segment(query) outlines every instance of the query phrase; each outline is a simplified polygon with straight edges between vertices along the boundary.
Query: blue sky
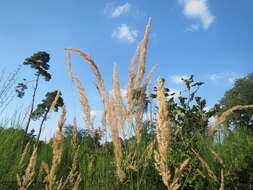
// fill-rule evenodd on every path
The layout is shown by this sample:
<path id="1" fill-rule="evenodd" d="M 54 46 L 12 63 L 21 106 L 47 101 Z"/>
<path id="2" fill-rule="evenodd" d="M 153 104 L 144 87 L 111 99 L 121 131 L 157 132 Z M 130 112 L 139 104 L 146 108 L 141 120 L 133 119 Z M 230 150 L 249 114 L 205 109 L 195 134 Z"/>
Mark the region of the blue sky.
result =
<path id="1" fill-rule="evenodd" d="M 151 85 L 155 85 L 156 78 L 160 76 L 167 79 L 167 87 L 177 90 L 183 89 L 179 79 L 183 76 L 195 75 L 196 80 L 206 82 L 198 93 L 207 99 L 208 106 L 212 106 L 221 98 L 225 91 L 232 87 L 234 79 L 245 76 L 253 71 L 253 43 L 252 39 L 253 29 L 253 0 L 240 1 L 222 0 L 166 0 L 146 1 L 142 0 L 136 1 L 131 0 L 127 1 L 120 0 L 110 1 L 105 0 L 87 1 L 77 0 L 73 1 L 61 0 L 39 0 L 35 1 L 29 0 L 20 1 L 8 0 L 2 0 L 0 6 L 0 35 L 1 69 L 5 68 L 10 72 L 16 69 L 26 58 L 38 51 L 46 51 L 51 54 L 50 67 L 53 78 L 49 83 L 41 81 L 37 103 L 48 90 L 61 89 L 68 108 L 68 118 L 72 118 L 75 114 L 81 118 L 77 92 L 68 77 L 66 65 L 66 56 L 64 48 L 69 47 L 74 47 L 84 51 L 91 55 L 97 63 L 106 82 L 106 86 L 109 91 L 112 87 L 113 62 L 118 64 L 122 88 L 126 85 L 128 66 L 138 44 L 142 38 L 148 18 L 152 16 L 152 24 L 147 61 L 147 71 L 155 64 L 159 64 L 153 76 L 153 81 Z M 100 99 L 94 87 L 95 80 L 91 73 L 87 64 L 80 58 L 73 55 L 72 63 L 74 71 L 79 75 L 88 93 L 93 112 L 98 114 L 101 109 Z M 44 136 L 52 135 L 57 118 L 50 121 L 45 124 L 54 126 L 49 130 L 45 130 Z M 24 67 L 20 76 L 32 79 L 33 73 L 30 69 Z M 29 103 L 29 93 L 18 106 L 26 107 Z M 15 109 L 18 104 L 14 103 L 10 109 Z"/>

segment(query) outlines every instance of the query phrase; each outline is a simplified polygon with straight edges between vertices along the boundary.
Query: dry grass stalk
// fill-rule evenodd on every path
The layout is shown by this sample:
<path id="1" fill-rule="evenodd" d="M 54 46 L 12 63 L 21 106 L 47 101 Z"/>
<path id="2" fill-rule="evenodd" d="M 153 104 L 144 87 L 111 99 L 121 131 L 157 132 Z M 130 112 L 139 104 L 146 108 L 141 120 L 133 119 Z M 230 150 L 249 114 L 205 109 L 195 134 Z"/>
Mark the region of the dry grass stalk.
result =
<path id="1" fill-rule="evenodd" d="M 115 107 L 116 103 L 114 98 L 112 97 L 111 96 L 111 101 L 105 89 L 104 82 L 101 75 L 99 70 L 94 60 L 87 54 L 77 49 L 71 48 L 66 48 L 66 50 L 73 52 L 79 53 L 79 55 L 85 59 L 89 64 L 97 80 L 98 87 L 101 94 L 102 94 L 104 106 L 106 111 L 106 117 L 105 115 L 106 120 L 110 126 L 111 130 L 112 138 L 114 146 L 115 161 L 117 170 L 117 175 L 121 181 L 125 178 L 125 174 L 121 166 L 122 158 L 122 150 L 121 143 L 119 137 L 118 125 L 119 123 L 117 117 L 118 113 L 116 112 Z"/>
<path id="2" fill-rule="evenodd" d="M 60 121 L 59 119 L 58 124 L 55 135 L 53 139 L 52 150 L 53 148 L 53 155 L 51 168 L 47 176 L 46 176 L 44 181 L 47 183 L 45 188 L 47 189 L 45 190 L 51 190 L 55 187 L 53 187 L 56 183 L 56 173 L 58 166 L 60 163 L 63 151 L 62 138 L 62 132 L 63 126 L 65 122 L 66 110 L 64 105 L 61 111 Z"/>
<path id="3" fill-rule="evenodd" d="M 180 168 L 176 168 L 174 176 L 171 185 L 170 183 L 170 188 L 168 189 L 174 190 L 178 190 L 180 188 L 181 184 L 180 185 L 179 181 L 181 178 L 182 173 L 183 171 L 186 167 L 191 159 L 189 158 L 185 160 L 184 160 L 182 164 L 178 167 Z"/>
<path id="4" fill-rule="evenodd" d="M 37 158 L 37 147 L 34 147 L 34 149 L 31 157 L 30 158 L 29 163 L 25 171 L 25 172 L 24 176 L 20 177 L 17 173 L 17 178 L 18 184 L 20 188 L 20 190 L 25 190 L 29 189 L 29 187 L 32 183 L 34 179 L 35 173 L 35 169 Z"/>
<path id="5" fill-rule="evenodd" d="M 30 143 L 29 141 L 26 145 L 24 150 L 21 156 L 21 158 L 19 162 L 19 166 L 21 166 L 22 162 L 23 164 L 24 159 L 27 154 L 29 150 L 30 144 Z"/>
<path id="6" fill-rule="evenodd" d="M 119 81 L 118 74 L 117 64 L 115 62 L 114 66 L 113 79 L 113 92 L 115 99 L 115 103 L 116 103 L 115 107 L 118 118 L 119 122 L 119 130 L 122 130 L 124 133 L 124 128 L 126 117 L 126 111 L 125 106 L 124 106 L 122 97 L 120 87 Z"/>
<path id="7" fill-rule="evenodd" d="M 125 176 L 125 174 L 122 168 L 122 147 L 119 135 L 119 130 L 118 132 L 119 126 L 118 128 L 119 122 L 117 115 L 117 112 L 115 108 L 115 100 L 112 96 L 108 105 L 107 106 L 108 110 L 107 108 L 108 113 L 107 116 L 108 116 L 107 120 L 110 126 L 111 130 L 112 139 L 114 147 L 114 152 L 116 167 L 116 172 L 118 177 L 121 182 L 124 180 Z"/>
<path id="8" fill-rule="evenodd" d="M 168 114 L 166 98 L 164 94 L 165 90 L 164 89 L 164 82 L 165 81 L 160 78 L 158 79 L 157 92 L 157 102 L 158 110 L 157 117 L 156 136 L 158 147 L 158 152 L 155 151 L 155 166 L 157 170 L 162 177 L 164 185 L 165 184 L 169 189 L 169 181 L 171 177 L 170 173 L 167 167 L 168 149 L 171 139 L 171 125 L 170 121 L 168 117 Z"/>
<path id="9" fill-rule="evenodd" d="M 193 152 L 200 161 L 202 165 L 203 166 L 207 169 L 208 175 L 208 176 L 216 182 L 218 182 L 218 179 L 214 173 L 211 169 L 207 162 L 193 149 L 192 150 Z"/>
<path id="10" fill-rule="evenodd" d="M 143 40 L 141 44 L 141 49 L 140 62 L 137 75 L 136 82 L 136 88 L 139 88 L 141 84 L 142 80 L 144 76 L 145 70 L 146 58 L 147 52 L 147 48 L 149 36 L 151 25 L 151 18 L 149 18 L 148 23 L 146 27 L 146 30 L 145 31 Z"/>
<path id="11" fill-rule="evenodd" d="M 84 116 L 84 118 L 83 116 L 85 122 L 90 135 L 93 136 L 93 122 L 91 118 L 91 110 L 89 102 L 87 97 L 86 92 L 82 85 L 82 84 L 77 75 L 75 75 L 76 86 L 79 91 L 80 100 L 80 104 L 81 103 Z"/>
<path id="12" fill-rule="evenodd" d="M 222 167 L 221 172 L 221 176 L 220 189 L 218 190 L 224 190 L 224 185 L 225 187 L 224 180 L 224 171 Z"/>
<path id="13" fill-rule="evenodd" d="M 138 46 L 136 50 L 135 54 L 131 61 L 130 65 L 128 78 L 127 93 L 126 97 L 128 106 L 129 114 L 130 116 L 133 112 L 134 106 L 134 103 L 132 99 L 133 99 L 133 88 L 135 87 L 134 80 L 136 75 L 135 71 L 137 59 L 138 59 L 140 52 L 140 46 Z"/>
<path id="14" fill-rule="evenodd" d="M 97 80 L 97 82 L 99 89 L 105 99 L 105 95 L 107 94 L 105 89 L 104 82 L 104 81 L 100 72 L 94 60 L 87 54 L 77 49 L 73 48 L 65 48 L 65 50 L 67 50 L 71 52 L 74 52 L 79 53 L 79 56 L 83 57 L 89 64 Z"/>
<path id="15" fill-rule="evenodd" d="M 146 89 L 150 82 L 150 79 L 153 73 L 158 65 L 156 65 L 158 64 L 154 65 L 147 75 L 147 76 L 144 83 L 143 87 Z"/>
<path id="16" fill-rule="evenodd" d="M 218 130 L 220 124 L 224 122 L 228 116 L 230 116 L 233 112 L 237 110 L 248 109 L 253 108 L 253 105 L 238 105 L 236 106 L 235 106 L 222 113 L 221 115 L 216 121 L 210 128 L 208 132 L 208 135 L 211 136 Z"/>
<path id="17" fill-rule="evenodd" d="M 55 108 L 55 104 L 56 105 L 59 98 L 61 94 L 61 91 L 59 90 L 57 90 L 57 93 L 54 100 L 51 105 L 49 109 L 49 110 L 48 114 L 47 119 L 50 118 L 50 114 L 51 115 L 54 108 Z"/>
<path id="18" fill-rule="evenodd" d="M 73 184 L 76 179 L 77 181 L 79 177 L 78 170 L 77 172 L 79 157 L 80 149 L 80 145 L 78 145 L 77 141 L 78 139 L 77 134 L 77 130 L 76 125 L 77 127 L 76 121 L 75 117 L 73 122 L 74 124 L 72 130 L 72 145 L 74 149 L 73 155 L 72 158 L 72 166 L 70 171 L 67 177 L 64 182 L 60 183 L 58 187 L 59 189 L 63 189 L 65 188 L 67 184 Z M 75 182 L 74 187 L 75 185 L 79 185 L 79 183 L 77 184 Z M 81 180 L 80 178 L 79 180 Z"/>
<path id="19" fill-rule="evenodd" d="M 206 177 L 201 170 L 197 169 L 198 174 L 204 178 L 206 178 Z"/>
<path id="20" fill-rule="evenodd" d="M 79 155 L 80 151 L 80 145 L 76 146 L 78 147 L 75 147 L 74 153 L 73 155 L 72 166 L 70 171 L 67 177 L 64 182 L 62 180 L 59 184 L 57 188 L 58 189 L 64 189 L 67 185 L 68 184 L 72 184 L 78 179 L 79 175 L 77 170 L 78 166 Z"/>
<path id="21" fill-rule="evenodd" d="M 156 142 L 156 139 L 154 139 L 146 148 L 143 153 L 140 160 L 143 160 L 144 162 L 144 166 L 147 166 L 147 162 L 152 156 L 154 150 L 154 146 Z"/>
<path id="22" fill-rule="evenodd" d="M 136 132 L 137 143 L 140 143 L 141 141 L 141 130 L 142 120 L 144 112 L 144 110 L 145 104 L 144 106 L 145 100 L 144 101 L 145 97 L 145 89 L 143 88 L 138 89 L 140 90 L 140 94 L 137 101 L 137 112 L 135 114 L 135 121 L 136 129 L 135 134 Z"/>
<path id="23" fill-rule="evenodd" d="M 71 130 L 72 130 L 72 140 L 71 140 L 73 147 L 77 147 L 78 145 L 78 141 L 77 143 L 78 139 L 77 128 L 77 124 L 76 117 L 74 117 L 73 122 L 73 126 Z"/>
<path id="24" fill-rule="evenodd" d="M 79 174 L 72 189 L 73 190 L 78 190 L 79 186 L 80 182 L 81 184 L 82 178 L 81 180 L 81 175 Z"/>
<path id="25" fill-rule="evenodd" d="M 73 74 L 72 70 L 71 59 L 71 54 L 68 50 L 67 52 L 66 63 L 67 63 L 68 73 L 71 81 L 74 82 Z"/>
<path id="26" fill-rule="evenodd" d="M 214 151 L 215 150 L 209 149 L 211 153 L 212 153 L 216 160 L 217 158 L 218 162 L 222 165 L 222 167 L 226 168 L 225 167 L 223 159 Z"/>
<path id="27" fill-rule="evenodd" d="M 105 109 L 106 110 L 107 110 L 107 106 L 109 102 L 109 98 L 105 88 L 104 81 L 100 72 L 94 60 L 87 54 L 77 49 L 73 48 L 65 48 L 65 50 L 72 52 L 78 53 L 79 55 L 80 56 L 84 58 L 89 64 L 93 73 L 94 74 L 96 78 L 99 91 L 102 96 L 103 102 Z M 104 117 L 107 118 L 107 116 Z M 106 112 L 105 113 L 106 115 Z"/>

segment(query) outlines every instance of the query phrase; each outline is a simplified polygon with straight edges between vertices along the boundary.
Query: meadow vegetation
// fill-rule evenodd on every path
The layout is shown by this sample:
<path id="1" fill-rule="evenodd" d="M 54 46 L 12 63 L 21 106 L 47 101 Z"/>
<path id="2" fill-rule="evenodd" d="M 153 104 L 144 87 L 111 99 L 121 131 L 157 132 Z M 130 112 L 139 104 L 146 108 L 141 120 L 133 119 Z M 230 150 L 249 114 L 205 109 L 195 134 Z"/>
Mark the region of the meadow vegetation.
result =
<path id="1" fill-rule="evenodd" d="M 80 102 L 83 112 L 83 119 L 86 128 L 78 128 L 75 117 L 72 124 L 64 123 L 69 110 L 64 103 L 59 90 L 47 94 L 45 100 L 34 109 L 37 88 L 33 90 L 32 108 L 25 126 L 20 119 L 0 123 L 0 189 L 15 189 L 26 190 L 30 189 L 63 190 L 92 190 L 96 189 L 101 190 L 178 190 L 182 189 L 195 190 L 253 189 L 253 136 L 252 123 L 253 106 L 252 89 L 247 91 L 252 100 L 240 102 L 232 101 L 237 104 L 227 104 L 228 98 L 232 93 L 228 92 L 222 101 L 209 110 L 206 109 L 206 100 L 196 95 L 203 84 L 195 80 L 193 75 L 187 79 L 183 79 L 186 89 L 176 98 L 169 88 L 164 87 L 166 81 L 162 78 L 158 78 L 157 83 L 150 95 L 146 92 L 156 65 L 146 74 L 145 69 L 147 55 L 149 35 L 151 27 L 151 19 L 149 19 L 143 38 L 130 63 L 126 97 L 122 97 L 117 65 L 114 65 L 113 80 L 113 93 L 109 93 L 105 86 L 102 74 L 93 58 L 81 50 L 66 47 L 67 55 L 67 65 L 69 76 L 79 93 Z M 72 70 L 71 61 L 71 55 L 79 54 L 88 63 L 95 78 L 104 109 L 101 127 L 95 126 L 92 119 L 89 101 L 81 81 L 76 73 Z M 38 141 L 35 131 L 28 132 L 28 127 L 31 119 L 43 118 L 42 122 L 47 119 L 52 111 L 57 111 L 59 107 L 61 113 L 54 137 L 48 142 Z M 35 80 L 44 75 L 49 76 L 47 72 L 48 66 L 44 65 L 45 73 L 40 67 L 32 66 L 36 69 Z M 18 90 L 21 95 L 26 88 L 20 82 Z M 210 123 L 210 118 L 217 117 L 215 123 Z M 253 80 L 251 81 L 248 87 L 252 86 Z"/>

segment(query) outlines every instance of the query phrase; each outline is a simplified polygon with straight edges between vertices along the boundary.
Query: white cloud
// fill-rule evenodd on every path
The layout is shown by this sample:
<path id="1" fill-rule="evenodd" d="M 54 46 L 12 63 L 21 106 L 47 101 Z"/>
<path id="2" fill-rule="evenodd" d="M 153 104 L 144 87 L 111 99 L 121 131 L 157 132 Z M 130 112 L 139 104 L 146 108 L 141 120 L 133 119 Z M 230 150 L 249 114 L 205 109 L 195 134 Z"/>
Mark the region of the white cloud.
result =
<path id="1" fill-rule="evenodd" d="M 120 6 L 116 7 L 112 13 L 112 16 L 115 17 L 116 17 L 128 12 L 130 10 L 131 6 L 129 3 L 126 3 Z"/>
<path id="2" fill-rule="evenodd" d="M 223 80 L 227 80 L 228 82 L 233 83 L 235 80 L 240 78 L 243 77 L 243 76 L 237 73 L 233 72 L 222 72 L 220 73 L 216 73 L 209 76 L 209 79 L 213 81 Z"/>
<path id="3" fill-rule="evenodd" d="M 113 30 L 112 36 L 115 40 L 116 39 L 123 41 L 126 41 L 130 43 L 134 43 L 135 42 L 138 35 L 138 31 L 129 27 L 127 24 L 120 24 L 122 25 Z"/>
<path id="4" fill-rule="evenodd" d="M 193 19 L 197 19 L 201 21 L 203 29 L 208 29 L 214 22 L 215 18 L 211 12 L 210 11 L 207 4 L 207 0 L 178 0 L 178 1 L 183 7 L 183 14 L 188 18 Z"/>
<path id="5" fill-rule="evenodd" d="M 194 24 L 190 25 L 187 29 L 186 27 L 186 32 L 192 32 L 196 31 L 200 29 L 200 25 L 198 24 Z"/>
<path id="6" fill-rule="evenodd" d="M 183 82 L 182 78 L 183 79 L 189 79 L 190 77 L 191 76 L 183 75 L 173 75 L 171 78 L 172 82 L 174 82 L 176 84 L 182 84 Z"/>
<path id="7" fill-rule="evenodd" d="M 127 3 L 121 5 L 115 6 L 115 3 L 110 3 L 106 4 L 105 9 L 104 7 L 104 12 L 105 14 L 110 16 L 111 17 L 117 17 L 127 13 L 128 12 L 129 12 L 132 6 L 131 4 L 127 2 Z"/>

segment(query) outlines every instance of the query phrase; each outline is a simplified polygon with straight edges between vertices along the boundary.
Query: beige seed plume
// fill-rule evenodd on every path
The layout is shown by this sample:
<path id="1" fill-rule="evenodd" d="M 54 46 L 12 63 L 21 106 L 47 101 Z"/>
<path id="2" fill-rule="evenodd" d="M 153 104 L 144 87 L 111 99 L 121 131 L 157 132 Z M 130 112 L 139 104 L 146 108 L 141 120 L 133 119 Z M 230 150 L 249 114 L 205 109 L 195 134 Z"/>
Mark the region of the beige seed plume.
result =
<path id="1" fill-rule="evenodd" d="M 120 181 L 123 181 L 125 177 L 125 174 L 122 168 L 122 147 L 119 135 L 119 121 L 117 116 L 116 105 L 116 101 L 113 96 L 112 96 L 109 103 L 107 107 L 108 108 L 107 111 L 108 111 L 107 116 L 108 116 L 107 120 L 111 129 L 111 131 L 112 139 L 114 147 L 114 152 L 116 167 L 116 172 L 118 177 Z"/>
<path id="2" fill-rule="evenodd" d="M 253 105 L 239 105 L 235 106 L 222 113 L 220 117 L 218 118 L 214 124 L 214 125 L 211 126 L 208 132 L 208 135 L 211 136 L 218 130 L 220 124 L 224 122 L 228 116 L 232 114 L 234 111 L 239 110 L 253 108 Z"/>
<path id="3" fill-rule="evenodd" d="M 97 80 L 98 86 L 101 93 L 103 94 L 107 91 L 105 91 L 104 80 L 103 80 L 100 72 L 95 62 L 91 57 L 91 56 L 77 49 L 73 48 L 66 48 L 64 49 L 72 52 L 80 53 L 79 54 L 79 56 L 83 57 L 89 64 Z"/>
<path id="4" fill-rule="evenodd" d="M 54 100 L 51 105 L 49 109 L 49 110 L 48 114 L 47 119 L 49 119 L 51 114 L 52 114 L 52 112 L 55 107 L 55 105 L 56 105 L 59 98 L 61 94 L 61 91 L 59 90 L 57 90 L 57 93 Z"/>
<path id="5" fill-rule="evenodd" d="M 71 59 L 71 54 L 68 50 L 67 52 L 66 63 L 67 63 L 68 73 L 71 81 L 74 82 L 73 74 L 72 70 Z"/>
<path id="6" fill-rule="evenodd" d="M 143 40 L 141 44 L 141 49 L 140 62 L 138 70 L 138 72 L 136 80 L 136 87 L 139 88 L 141 84 L 142 80 L 144 76 L 145 70 L 146 59 L 147 53 L 147 48 L 149 36 L 151 25 L 151 18 L 149 18 L 148 23 L 146 27 L 146 29 Z"/>
<path id="7" fill-rule="evenodd" d="M 66 110 L 65 106 L 64 105 L 61 111 L 60 119 L 58 122 L 58 124 L 55 135 L 53 139 L 52 147 L 53 153 L 52 163 L 50 171 L 49 171 L 47 176 L 46 176 L 44 181 L 46 182 L 46 189 L 51 190 L 53 189 L 53 185 L 55 184 L 56 180 L 56 173 L 58 165 L 60 164 L 63 152 L 62 136 L 62 132 L 63 126 L 65 122 Z"/>
<path id="8" fill-rule="evenodd" d="M 169 189 L 169 181 L 171 177 L 170 173 L 167 167 L 168 149 L 171 139 L 171 125 L 170 121 L 168 117 L 168 114 L 166 98 L 164 92 L 165 92 L 164 87 L 164 80 L 160 78 L 158 79 L 157 92 L 157 102 L 158 110 L 157 117 L 156 136 L 158 147 L 158 152 L 155 151 L 155 164 L 156 168 L 161 176 L 162 176 L 163 182 Z"/>
<path id="9" fill-rule="evenodd" d="M 20 189 L 21 190 L 25 190 L 29 189 L 29 187 L 32 183 L 34 179 L 35 173 L 35 169 L 37 158 L 37 147 L 34 147 L 34 149 L 31 157 L 30 158 L 29 163 L 25 171 L 24 177 L 23 175 L 21 179 L 17 173 L 17 179 Z"/>
<path id="10" fill-rule="evenodd" d="M 26 145 L 24 150 L 21 156 L 21 158 L 19 162 L 19 166 L 21 166 L 22 162 L 23 164 L 24 159 L 28 152 L 30 144 L 30 143 L 29 141 Z"/>
<path id="11" fill-rule="evenodd" d="M 77 49 L 73 48 L 66 48 L 64 49 L 73 52 L 79 53 L 79 56 L 83 57 L 89 64 L 93 73 L 94 74 L 96 78 L 99 91 L 100 92 L 102 96 L 105 109 L 106 111 L 107 109 L 107 108 L 109 100 L 108 93 L 107 93 L 105 88 L 104 81 L 100 72 L 94 60 L 87 54 Z"/>
<path id="12" fill-rule="evenodd" d="M 177 190 L 181 187 L 181 183 L 180 185 L 179 181 L 181 178 L 182 173 L 185 168 L 186 168 L 189 163 L 191 159 L 189 158 L 185 160 L 184 160 L 180 166 L 178 167 L 180 168 L 176 168 L 173 180 L 171 184 L 170 185 L 170 189 L 173 190 Z"/>
<path id="13" fill-rule="evenodd" d="M 199 153 L 197 153 L 193 148 L 192 150 L 193 152 L 200 161 L 201 163 L 207 170 L 209 177 L 215 181 L 218 182 L 218 180 L 216 176 L 206 161 L 201 157 Z"/>
<path id="14" fill-rule="evenodd" d="M 136 73 L 135 74 L 136 63 L 140 53 L 140 46 L 138 46 L 136 50 L 135 54 L 131 61 L 130 65 L 128 79 L 127 92 L 126 99 L 127 97 L 127 102 L 129 113 L 129 115 L 131 115 L 133 111 L 134 107 L 133 94 L 133 89 L 135 85 L 134 82 L 135 77 Z"/>
<path id="15" fill-rule="evenodd" d="M 126 117 L 126 109 L 124 103 L 123 105 L 123 101 L 121 93 L 120 85 L 119 81 L 118 74 L 117 64 L 115 62 L 114 66 L 113 79 L 113 92 L 115 99 L 115 107 L 118 118 L 119 123 L 118 124 L 119 129 L 117 130 L 122 130 L 124 134 L 124 128 Z"/>
<path id="16" fill-rule="evenodd" d="M 82 84 L 77 75 L 75 75 L 76 86 L 79 91 L 80 101 L 82 108 L 84 116 L 84 120 L 85 122 L 90 135 L 93 136 L 93 122 L 91 118 L 91 110 L 89 102 L 87 97 L 86 92 L 82 85 Z"/>
<path id="17" fill-rule="evenodd" d="M 158 64 L 154 65 L 147 75 L 147 76 L 144 83 L 143 87 L 146 89 L 150 82 L 150 79 L 153 73 L 158 65 L 156 65 Z"/>

